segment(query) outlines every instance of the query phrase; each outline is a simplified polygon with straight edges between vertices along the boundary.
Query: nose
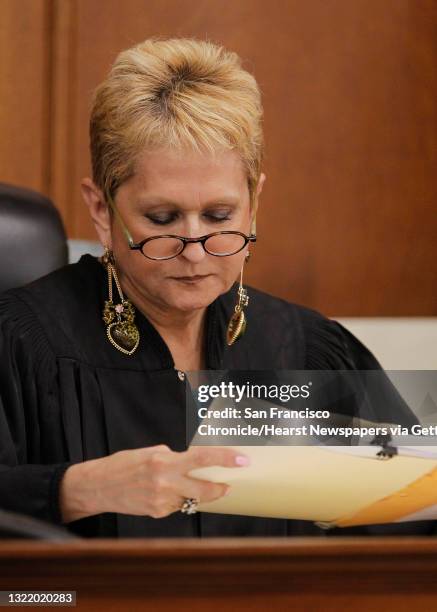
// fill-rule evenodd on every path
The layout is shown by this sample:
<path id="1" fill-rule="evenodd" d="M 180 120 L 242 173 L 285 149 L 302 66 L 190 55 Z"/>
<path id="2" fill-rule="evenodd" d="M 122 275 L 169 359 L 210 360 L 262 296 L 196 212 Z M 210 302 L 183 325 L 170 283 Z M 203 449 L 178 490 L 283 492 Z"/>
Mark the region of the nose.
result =
<path id="1" fill-rule="evenodd" d="M 206 253 L 201 243 L 197 242 L 198 243 L 190 243 L 186 244 L 185 248 L 181 255 L 181 256 L 191 263 L 199 263 L 206 257 Z"/>

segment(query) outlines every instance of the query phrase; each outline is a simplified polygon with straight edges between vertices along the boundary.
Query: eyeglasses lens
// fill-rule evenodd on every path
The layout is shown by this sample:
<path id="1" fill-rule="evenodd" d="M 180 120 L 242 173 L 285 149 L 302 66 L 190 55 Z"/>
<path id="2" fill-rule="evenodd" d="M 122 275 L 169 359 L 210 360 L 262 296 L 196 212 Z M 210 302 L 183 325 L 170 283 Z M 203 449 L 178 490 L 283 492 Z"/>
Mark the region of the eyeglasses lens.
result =
<path id="1" fill-rule="evenodd" d="M 144 244 L 142 248 L 143 254 L 147 257 L 154 259 L 165 259 L 177 256 L 183 249 L 184 244 L 181 240 L 174 238 L 157 237 L 157 238 L 149 241 Z"/>
<path id="2" fill-rule="evenodd" d="M 207 239 L 205 243 L 205 248 L 209 254 L 221 256 L 234 254 L 240 251 L 244 246 L 246 241 L 245 241 L 244 237 L 238 234 L 217 234 L 219 235 L 212 236 Z"/>

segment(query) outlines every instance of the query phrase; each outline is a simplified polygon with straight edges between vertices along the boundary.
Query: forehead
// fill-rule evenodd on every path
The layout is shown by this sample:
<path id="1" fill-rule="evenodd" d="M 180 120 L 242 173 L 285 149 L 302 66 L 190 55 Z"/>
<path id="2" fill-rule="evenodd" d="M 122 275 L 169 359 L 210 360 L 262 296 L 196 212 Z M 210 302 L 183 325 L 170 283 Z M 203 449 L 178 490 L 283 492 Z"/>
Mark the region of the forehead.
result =
<path id="1" fill-rule="evenodd" d="M 212 154 L 192 151 L 179 151 L 167 149 L 161 149 L 153 151 L 146 151 L 140 155 L 136 161 L 134 175 L 127 181 L 129 190 L 139 191 L 144 195 L 153 195 L 171 198 L 177 197 L 179 201 L 214 197 L 233 197 L 244 198 L 248 197 L 248 189 L 247 176 L 240 156 L 234 151 L 223 151 Z"/>

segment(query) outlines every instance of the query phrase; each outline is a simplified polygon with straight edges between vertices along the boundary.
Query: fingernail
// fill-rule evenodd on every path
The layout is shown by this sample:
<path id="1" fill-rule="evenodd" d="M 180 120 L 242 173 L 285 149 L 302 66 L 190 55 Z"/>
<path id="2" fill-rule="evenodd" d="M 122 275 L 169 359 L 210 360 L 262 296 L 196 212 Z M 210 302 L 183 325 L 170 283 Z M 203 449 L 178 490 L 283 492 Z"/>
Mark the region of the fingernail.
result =
<path id="1" fill-rule="evenodd" d="M 249 457 L 241 455 L 239 455 L 235 457 L 235 464 L 241 466 L 246 466 L 250 465 L 250 461 Z"/>
<path id="2" fill-rule="evenodd" d="M 228 487 L 223 495 L 225 496 L 229 495 L 229 494 L 231 491 L 231 487 Z"/>

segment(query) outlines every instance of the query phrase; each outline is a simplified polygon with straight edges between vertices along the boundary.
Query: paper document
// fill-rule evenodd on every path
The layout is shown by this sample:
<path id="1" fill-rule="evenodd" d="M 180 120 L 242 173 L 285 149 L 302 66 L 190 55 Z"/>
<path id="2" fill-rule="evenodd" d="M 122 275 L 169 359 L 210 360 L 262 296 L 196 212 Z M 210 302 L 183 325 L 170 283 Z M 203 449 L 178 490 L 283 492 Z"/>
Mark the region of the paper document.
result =
<path id="1" fill-rule="evenodd" d="M 241 468 L 208 467 L 191 471 L 191 476 L 231 485 L 231 494 L 213 502 L 199 504 L 198 509 L 207 512 L 307 520 L 340 526 L 345 526 L 437 518 L 437 447 L 399 447 L 399 453 L 384 460 L 377 457 L 378 447 L 361 446 L 231 446 L 251 458 L 251 466 Z"/>

